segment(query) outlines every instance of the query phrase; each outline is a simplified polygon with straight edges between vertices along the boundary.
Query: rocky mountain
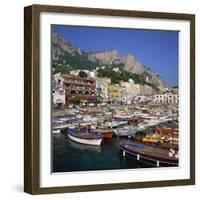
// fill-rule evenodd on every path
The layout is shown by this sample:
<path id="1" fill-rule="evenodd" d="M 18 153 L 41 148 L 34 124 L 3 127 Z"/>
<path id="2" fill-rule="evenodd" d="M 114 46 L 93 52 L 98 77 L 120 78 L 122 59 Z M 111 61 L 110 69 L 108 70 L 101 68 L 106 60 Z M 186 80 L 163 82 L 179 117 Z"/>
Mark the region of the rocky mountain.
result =
<path id="1" fill-rule="evenodd" d="M 145 76 L 147 81 L 156 85 L 161 88 L 166 87 L 166 85 L 160 76 L 160 75 L 154 72 L 149 68 L 146 67 L 131 54 L 126 55 L 128 56 L 123 56 L 119 54 L 116 50 L 107 50 L 99 52 L 85 52 L 82 50 L 78 48 L 70 42 L 65 39 L 54 32 L 52 35 L 52 55 L 53 63 L 56 64 L 72 66 L 76 68 L 81 68 L 79 69 L 87 68 L 91 69 L 98 66 L 103 66 L 120 67 L 129 72 L 134 74 L 138 74 L 144 76 Z"/>
<path id="2" fill-rule="evenodd" d="M 118 64 L 122 63 L 122 58 L 118 53 L 116 50 L 106 50 L 108 51 L 97 52 L 93 52 L 89 54 L 88 55 L 88 59 L 94 62 L 98 61 L 100 65 L 107 65 Z"/>

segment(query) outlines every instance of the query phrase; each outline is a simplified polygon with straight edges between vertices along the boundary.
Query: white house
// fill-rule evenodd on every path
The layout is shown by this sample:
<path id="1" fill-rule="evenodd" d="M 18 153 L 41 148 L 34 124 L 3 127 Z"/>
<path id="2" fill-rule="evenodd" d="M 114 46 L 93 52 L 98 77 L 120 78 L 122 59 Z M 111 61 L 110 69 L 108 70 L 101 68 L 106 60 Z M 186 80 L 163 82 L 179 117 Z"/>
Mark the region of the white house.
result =
<path id="1" fill-rule="evenodd" d="M 55 106 L 56 107 L 63 107 L 65 104 L 65 91 L 63 87 L 63 86 L 58 85 L 58 86 L 55 87 L 52 91 L 52 97 L 53 103 Z"/>
<path id="2" fill-rule="evenodd" d="M 178 104 L 179 102 L 179 95 L 176 93 L 177 94 L 173 93 L 167 92 L 163 94 L 158 94 L 154 95 L 153 101 L 157 103 L 172 104 Z"/>

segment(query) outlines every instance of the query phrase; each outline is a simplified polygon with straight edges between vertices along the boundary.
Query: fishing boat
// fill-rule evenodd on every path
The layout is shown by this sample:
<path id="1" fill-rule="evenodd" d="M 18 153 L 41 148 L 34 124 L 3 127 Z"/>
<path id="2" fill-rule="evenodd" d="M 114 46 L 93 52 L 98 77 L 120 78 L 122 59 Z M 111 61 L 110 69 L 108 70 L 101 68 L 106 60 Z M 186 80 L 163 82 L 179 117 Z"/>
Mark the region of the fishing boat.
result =
<path id="1" fill-rule="evenodd" d="M 58 134 L 65 131 L 68 127 L 67 123 L 66 125 L 65 122 L 62 120 L 54 120 L 52 123 L 52 133 L 54 134 Z"/>
<path id="2" fill-rule="evenodd" d="M 106 127 L 111 128 L 117 128 L 119 125 L 119 123 L 113 121 L 111 122 L 106 122 L 105 125 Z"/>
<path id="3" fill-rule="evenodd" d="M 79 143 L 76 142 L 72 140 L 68 140 L 68 144 L 74 149 L 80 150 L 82 151 L 86 151 L 98 153 L 101 153 L 101 146 L 97 145 L 87 145 Z"/>
<path id="4" fill-rule="evenodd" d="M 82 131 L 75 129 L 76 130 L 72 130 L 68 131 L 68 137 L 72 140 L 79 143 L 83 144 L 92 145 L 100 145 L 102 140 L 102 136 L 101 134 L 91 133 L 86 130 L 87 131 Z"/>
<path id="5" fill-rule="evenodd" d="M 120 142 L 119 145 L 120 150 L 123 152 L 123 156 L 129 155 L 133 158 L 137 160 L 138 162 L 142 162 L 149 165 L 158 167 L 165 166 L 178 166 L 178 161 L 179 155 L 178 151 L 176 151 L 172 149 L 168 150 L 166 149 L 162 149 L 158 147 L 151 146 L 140 143 L 133 142 L 129 140 L 127 140 Z"/>
<path id="6" fill-rule="evenodd" d="M 116 132 L 115 132 L 117 136 L 122 137 L 128 137 L 135 136 L 135 134 L 139 132 L 145 130 L 142 128 L 140 128 L 136 126 L 123 126 L 125 127 L 117 128 Z"/>
<path id="7" fill-rule="evenodd" d="M 120 114 L 117 114 L 113 115 L 113 120 L 122 120 L 120 121 L 126 120 L 128 121 L 134 116 L 130 114 L 129 115 L 127 114 L 128 115 L 122 114 L 124 115 Z"/>
<path id="8" fill-rule="evenodd" d="M 60 134 L 61 130 L 57 129 L 56 131 L 56 129 L 54 130 L 53 128 L 52 133 L 55 134 Z"/>
<path id="9" fill-rule="evenodd" d="M 111 121 L 118 124 L 118 126 L 128 124 L 129 120 L 130 119 L 114 119 Z"/>
<path id="10" fill-rule="evenodd" d="M 98 133 L 102 135 L 104 139 L 112 139 L 113 135 L 113 129 L 105 128 L 99 128 L 89 131 L 93 133 Z"/>
<path id="11" fill-rule="evenodd" d="M 141 128 L 146 128 L 150 127 L 155 126 L 161 123 L 162 121 L 158 119 L 154 119 L 150 120 L 145 120 L 141 123 L 140 123 L 137 125 Z"/>

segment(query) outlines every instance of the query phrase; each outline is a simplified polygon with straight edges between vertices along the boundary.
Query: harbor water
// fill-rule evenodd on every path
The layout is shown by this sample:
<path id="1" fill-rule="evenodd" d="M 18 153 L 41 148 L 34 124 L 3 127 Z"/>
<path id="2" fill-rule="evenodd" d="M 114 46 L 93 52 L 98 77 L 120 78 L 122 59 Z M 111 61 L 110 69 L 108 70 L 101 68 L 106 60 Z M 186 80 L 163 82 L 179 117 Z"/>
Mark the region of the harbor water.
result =
<path id="1" fill-rule="evenodd" d="M 95 146 L 80 144 L 70 140 L 66 134 L 60 134 L 56 135 L 53 135 L 52 140 L 53 138 L 53 156 L 52 169 L 53 173 L 60 172 L 86 171 L 90 171 L 92 170 L 96 171 L 101 170 L 110 170 L 125 169 L 148 168 L 153 166 L 146 165 L 135 160 L 131 157 L 127 156 L 123 157 L 119 149 L 118 144 L 122 139 L 115 137 L 110 140 L 108 139 L 103 140 L 101 146 Z"/>

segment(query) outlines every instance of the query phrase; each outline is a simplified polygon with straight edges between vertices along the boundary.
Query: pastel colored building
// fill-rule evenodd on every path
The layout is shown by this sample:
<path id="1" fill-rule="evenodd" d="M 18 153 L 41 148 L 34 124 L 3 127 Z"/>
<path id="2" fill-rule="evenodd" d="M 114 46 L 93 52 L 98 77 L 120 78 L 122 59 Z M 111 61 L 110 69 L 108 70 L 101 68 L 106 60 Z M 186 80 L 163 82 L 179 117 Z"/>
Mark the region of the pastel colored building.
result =
<path id="1" fill-rule="evenodd" d="M 97 77 L 96 82 L 96 95 L 98 100 L 102 102 L 107 102 L 108 100 L 109 95 L 108 94 L 108 90 L 109 86 L 111 83 L 111 79 L 109 78 L 103 78 Z"/>
<path id="2" fill-rule="evenodd" d="M 120 85 L 118 84 L 111 84 L 108 88 L 108 101 L 122 101 L 122 89 Z"/>
<path id="3" fill-rule="evenodd" d="M 83 78 L 78 76 L 72 75 L 62 75 L 63 79 L 63 83 L 65 90 L 65 97 L 66 105 L 69 105 L 71 102 L 72 98 L 76 97 L 80 98 L 81 103 L 84 104 L 92 103 L 96 103 L 96 80 L 93 78 Z"/>
<path id="4" fill-rule="evenodd" d="M 158 94 L 154 95 L 153 101 L 157 103 L 170 104 L 178 104 L 179 102 L 179 95 L 176 93 L 167 92 L 163 94 Z"/>

